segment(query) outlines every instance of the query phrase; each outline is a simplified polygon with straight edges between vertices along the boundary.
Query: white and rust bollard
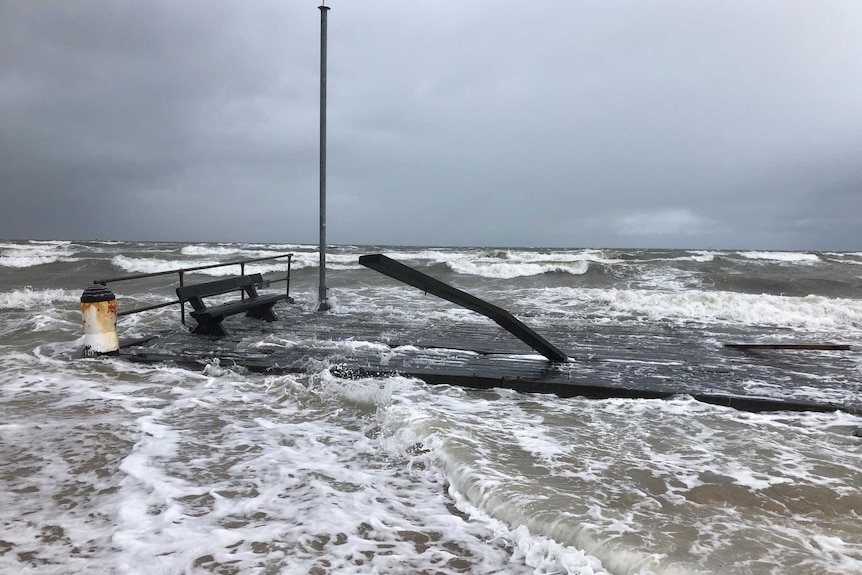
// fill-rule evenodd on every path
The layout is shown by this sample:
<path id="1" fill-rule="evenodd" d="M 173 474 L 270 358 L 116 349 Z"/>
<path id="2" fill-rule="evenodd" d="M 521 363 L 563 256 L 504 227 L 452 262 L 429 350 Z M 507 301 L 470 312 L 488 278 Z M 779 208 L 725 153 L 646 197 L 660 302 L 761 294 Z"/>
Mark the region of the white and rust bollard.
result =
<path id="1" fill-rule="evenodd" d="M 109 289 L 103 286 L 92 286 L 85 289 L 81 297 L 81 305 L 82 319 L 85 333 L 84 338 L 83 352 L 85 356 L 90 356 L 119 353 L 119 341 L 116 329 L 117 313 L 117 304 L 115 296 Z"/>

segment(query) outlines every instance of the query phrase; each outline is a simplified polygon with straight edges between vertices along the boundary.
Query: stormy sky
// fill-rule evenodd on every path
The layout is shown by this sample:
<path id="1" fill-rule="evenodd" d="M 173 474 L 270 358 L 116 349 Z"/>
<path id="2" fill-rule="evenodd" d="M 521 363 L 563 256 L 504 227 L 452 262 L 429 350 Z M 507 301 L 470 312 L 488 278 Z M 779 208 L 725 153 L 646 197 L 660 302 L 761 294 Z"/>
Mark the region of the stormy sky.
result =
<path id="1" fill-rule="evenodd" d="M 714 248 L 862 250 L 862 3 L 858 0 L 624 0 L 329 1 L 328 240 L 336 244 Z M 0 238 L 91 239 L 316 243 L 318 230 L 318 134 L 320 3 L 295 0 L 147 0 L 127 1 L 3 0 L 0 9 Z"/>

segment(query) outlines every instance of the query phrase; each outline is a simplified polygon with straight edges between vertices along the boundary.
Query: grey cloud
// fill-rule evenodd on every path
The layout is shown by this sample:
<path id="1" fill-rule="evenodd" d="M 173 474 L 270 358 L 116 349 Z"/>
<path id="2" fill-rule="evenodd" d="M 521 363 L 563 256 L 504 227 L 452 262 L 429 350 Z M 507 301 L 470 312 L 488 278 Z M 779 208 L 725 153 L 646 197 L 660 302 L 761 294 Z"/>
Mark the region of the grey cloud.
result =
<path id="1" fill-rule="evenodd" d="M 334 3 L 329 14 L 329 240 L 344 243 L 631 246 L 859 249 L 862 144 L 862 7 L 854 0 L 741 2 L 681 5 L 677 2 L 543 3 L 490 2 L 409 4 L 379 1 Z M 0 193 L 7 208 L 0 217 L 0 236 L 315 242 L 317 226 L 317 125 L 319 12 L 315 6 L 262 0 L 254 2 L 42 3 L 13 0 L 0 7 Z M 118 211 L 115 223 L 96 215 L 103 209 Z"/>

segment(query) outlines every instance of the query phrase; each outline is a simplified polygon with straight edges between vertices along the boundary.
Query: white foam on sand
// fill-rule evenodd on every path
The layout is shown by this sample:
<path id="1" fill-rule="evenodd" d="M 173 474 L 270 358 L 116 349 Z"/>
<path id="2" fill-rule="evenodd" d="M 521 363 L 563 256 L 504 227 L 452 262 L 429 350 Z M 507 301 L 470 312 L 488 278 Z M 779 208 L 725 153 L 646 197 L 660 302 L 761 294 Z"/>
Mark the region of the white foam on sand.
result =
<path id="1" fill-rule="evenodd" d="M 41 573 L 112 572 L 137 574 L 234 570 L 244 573 L 293 572 L 461 573 L 465 572 L 665 574 L 743 572 L 754 564 L 770 575 L 854 572 L 862 560 L 854 510 L 862 466 L 855 439 L 845 432 L 862 424 L 861 419 L 839 414 L 745 414 L 680 398 L 672 401 L 588 400 L 428 386 L 401 377 L 343 380 L 322 369 L 309 378 L 251 376 L 221 368 L 200 373 L 107 360 L 57 361 L 46 355 L 2 357 L 0 393 L 5 404 L 23 407 L 9 412 L 0 429 L 0 452 L 15 487 L 0 494 L 0 515 L 9 552 L 0 555 L 0 570 L 36 569 Z"/>
<path id="2" fill-rule="evenodd" d="M 859 418 L 829 414 L 750 414 L 701 404 L 686 398 L 670 401 L 644 400 L 565 400 L 549 396 L 525 397 L 505 392 L 484 401 L 472 397 L 467 402 L 454 390 L 450 396 L 436 397 L 433 405 L 412 404 L 403 414 L 405 426 L 440 458 L 463 510 L 474 506 L 473 516 L 488 515 L 490 525 L 500 521 L 510 541 L 551 542 L 581 557 L 578 568 L 587 574 L 600 567 L 617 574 L 676 574 L 744 572 L 756 565 L 758 574 L 844 573 L 843 568 L 862 565 L 862 543 L 846 540 L 856 532 L 855 489 L 862 465 L 845 428 L 858 424 Z M 822 537 L 822 521 L 829 521 L 833 545 L 811 550 L 811 537 Z M 554 545 L 541 552 L 541 561 L 552 561 Z M 558 561 L 548 572 L 579 572 L 562 570 Z M 837 435 L 830 426 L 842 428 Z"/>
<path id="3" fill-rule="evenodd" d="M 2 540 L 12 551 L 0 555 L 0 571 L 17 572 L 29 568 L 45 573 L 79 572 L 145 574 L 234 571 L 244 573 L 294 572 L 454 574 L 478 570 L 507 574 L 524 573 L 524 562 L 513 558 L 510 543 L 499 538 L 488 524 L 457 511 L 446 487 L 446 479 L 427 452 L 385 434 L 394 388 L 415 388 L 417 383 L 399 378 L 345 381 L 322 372 L 305 383 L 288 377 L 250 378 L 224 369 L 200 374 L 167 367 L 153 368 L 100 360 L 79 362 L 79 371 L 92 371 L 88 379 L 64 380 L 56 378 L 1 382 L 5 402 L 26 393 L 31 401 L 50 390 L 46 406 L 55 416 L 46 420 L 45 412 L 17 413 L 0 427 L 7 470 L 16 474 L 15 490 L 0 494 L 0 518 L 6 526 Z M 104 370 L 121 369 L 126 383 L 120 384 Z"/>

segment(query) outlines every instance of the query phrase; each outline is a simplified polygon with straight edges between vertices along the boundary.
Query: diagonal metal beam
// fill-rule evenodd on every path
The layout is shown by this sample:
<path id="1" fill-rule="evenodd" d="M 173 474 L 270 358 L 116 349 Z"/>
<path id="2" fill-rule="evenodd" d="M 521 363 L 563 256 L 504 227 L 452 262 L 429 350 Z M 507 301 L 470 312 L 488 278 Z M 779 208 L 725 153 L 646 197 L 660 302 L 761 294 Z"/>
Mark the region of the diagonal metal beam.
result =
<path id="1" fill-rule="evenodd" d="M 453 287 L 439 280 L 381 254 L 362 255 L 359 259 L 360 264 L 402 282 L 488 317 L 519 339 L 551 361 L 564 362 L 568 360 L 567 355 L 554 346 L 507 311 L 468 293 Z"/>

